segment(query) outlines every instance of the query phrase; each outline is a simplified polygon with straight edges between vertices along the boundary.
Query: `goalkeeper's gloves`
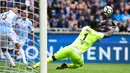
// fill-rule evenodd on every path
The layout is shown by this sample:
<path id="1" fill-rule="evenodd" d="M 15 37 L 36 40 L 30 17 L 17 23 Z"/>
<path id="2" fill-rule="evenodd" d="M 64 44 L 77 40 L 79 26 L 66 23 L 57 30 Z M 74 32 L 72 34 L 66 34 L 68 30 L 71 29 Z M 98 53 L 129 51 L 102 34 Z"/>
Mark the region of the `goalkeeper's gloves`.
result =
<path id="1" fill-rule="evenodd" d="M 112 24 L 113 26 L 117 26 L 118 24 L 118 22 L 114 20 L 112 20 Z"/>
<path id="2" fill-rule="evenodd" d="M 105 22 L 108 20 L 102 20 L 104 21 L 100 21 L 98 25 L 101 26 L 103 26 L 107 24 Z"/>

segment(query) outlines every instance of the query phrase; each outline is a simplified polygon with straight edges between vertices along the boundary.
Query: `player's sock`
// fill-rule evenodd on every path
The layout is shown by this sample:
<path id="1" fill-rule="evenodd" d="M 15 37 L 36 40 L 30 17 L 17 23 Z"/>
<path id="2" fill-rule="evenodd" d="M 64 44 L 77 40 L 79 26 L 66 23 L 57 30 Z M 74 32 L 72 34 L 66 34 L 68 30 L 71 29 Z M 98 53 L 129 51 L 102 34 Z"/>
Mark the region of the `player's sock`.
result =
<path id="1" fill-rule="evenodd" d="M 9 53 L 8 54 L 7 48 L 1 48 L 4 56 L 8 59 L 12 66 L 15 66 L 15 64 Z"/>
<path id="2" fill-rule="evenodd" d="M 54 55 L 53 57 L 52 55 L 52 57 L 47 58 L 47 63 L 49 63 L 57 60 Z"/>
<path id="3" fill-rule="evenodd" d="M 53 61 L 52 57 L 48 57 L 50 58 L 47 58 L 47 63 L 53 62 Z"/>
<path id="4" fill-rule="evenodd" d="M 25 54 L 23 48 L 20 48 L 19 52 L 22 57 L 24 63 L 27 67 L 27 69 L 32 70 L 34 68 L 30 65 L 29 65 L 26 59 Z"/>
<path id="5" fill-rule="evenodd" d="M 60 69 L 58 70 L 68 68 L 67 64 L 65 63 L 64 62 L 61 66 L 56 68 L 56 69 Z"/>
<path id="6" fill-rule="evenodd" d="M 52 61 L 56 60 L 54 57 L 54 56 L 47 58 L 47 63 L 54 62 Z M 40 62 L 39 62 L 35 64 L 34 67 L 35 68 L 40 66 Z"/>
<path id="7" fill-rule="evenodd" d="M 15 64 L 13 60 L 8 52 L 4 52 L 4 55 L 9 61 L 14 68 Z"/>
<path id="8" fill-rule="evenodd" d="M 28 63 L 27 63 L 24 51 L 21 47 L 19 51 L 19 52 L 22 57 L 23 61 L 26 66 L 28 66 Z"/>
<path id="9" fill-rule="evenodd" d="M 37 63 L 32 67 L 35 68 L 40 66 L 40 62 Z"/>

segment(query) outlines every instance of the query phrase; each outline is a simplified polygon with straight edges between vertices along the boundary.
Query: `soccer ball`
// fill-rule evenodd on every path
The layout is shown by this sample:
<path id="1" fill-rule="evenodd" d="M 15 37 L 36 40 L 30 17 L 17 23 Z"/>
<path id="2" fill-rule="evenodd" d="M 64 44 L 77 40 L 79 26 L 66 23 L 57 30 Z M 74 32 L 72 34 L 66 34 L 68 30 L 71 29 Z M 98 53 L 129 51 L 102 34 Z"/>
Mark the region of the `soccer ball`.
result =
<path id="1" fill-rule="evenodd" d="M 109 6 L 105 6 L 103 10 L 104 15 L 108 16 L 112 15 L 113 11 L 113 8 Z"/>

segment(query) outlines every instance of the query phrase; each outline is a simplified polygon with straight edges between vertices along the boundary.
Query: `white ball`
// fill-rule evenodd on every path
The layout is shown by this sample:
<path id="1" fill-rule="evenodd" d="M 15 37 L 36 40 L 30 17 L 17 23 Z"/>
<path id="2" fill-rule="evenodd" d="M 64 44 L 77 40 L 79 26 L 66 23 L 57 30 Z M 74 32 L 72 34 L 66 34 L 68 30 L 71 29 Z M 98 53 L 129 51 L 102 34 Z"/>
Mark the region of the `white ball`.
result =
<path id="1" fill-rule="evenodd" d="M 105 6 L 103 10 L 103 11 L 106 16 L 108 16 L 112 15 L 113 11 L 113 8 L 109 6 Z"/>

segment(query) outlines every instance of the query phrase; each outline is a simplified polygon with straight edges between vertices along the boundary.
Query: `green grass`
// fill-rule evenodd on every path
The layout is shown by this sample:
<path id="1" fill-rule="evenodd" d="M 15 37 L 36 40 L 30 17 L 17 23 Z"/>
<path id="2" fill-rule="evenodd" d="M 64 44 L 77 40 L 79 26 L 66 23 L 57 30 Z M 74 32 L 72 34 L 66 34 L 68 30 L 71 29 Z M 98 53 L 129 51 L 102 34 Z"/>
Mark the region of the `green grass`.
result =
<path id="1" fill-rule="evenodd" d="M 7 62 L 0 62 L 0 73 L 40 73 L 40 72 L 39 68 L 32 70 L 27 70 L 26 66 L 22 63 L 16 63 L 16 67 L 14 68 L 12 68 L 8 67 Z M 33 66 L 33 64 L 31 62 L 30 64 Z"/>
<path id="2" fill-rule="evenodd" d="M 76 69 L 70 69 L 58 70 L 54 69 L 58 66 L 60 66 L 60 63 L 52 63 L 48 65 L 48 73 L 130 73 L 130 64 L 94 64 L 96 63 L 92 64 L 88 63 L 84 64 L 85 65 L 81 67 Z"/>
<path id="3" fill-rule="evenodd" d="M 57 70 L 55 69 L 56 67 L 61 65 L 61 63 L 52 63 L 48 64 L 48 73 L 130 73 L 130 64 L 102 64 L 88 63 L 84 64 L 82 67 L 75 69 L 71 69 Z M 4 62 L 0 62 L 0 73 L 36 73 L 40 73 L 40 72 L 39 68 L 32 70 L 27 70 L 25 66 L 23 65 L 25 64 L 19 63 L 21 64 L 16 63 L 16 68 L 10 68 L 6 65 L 8 64 Z M 33 64 L 32 65 L 33 67 Z M 26 72 L 25 71 L 26 69 Z"/>

